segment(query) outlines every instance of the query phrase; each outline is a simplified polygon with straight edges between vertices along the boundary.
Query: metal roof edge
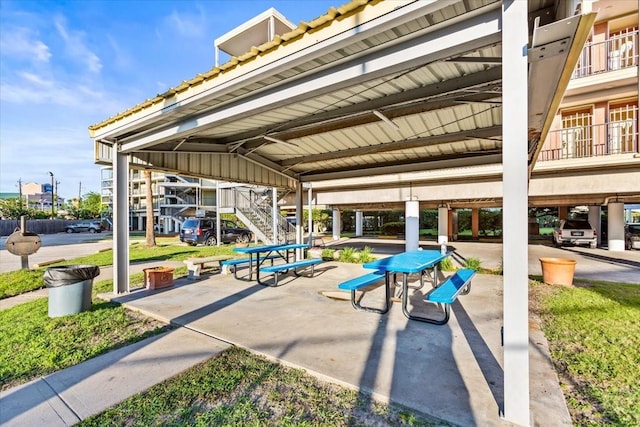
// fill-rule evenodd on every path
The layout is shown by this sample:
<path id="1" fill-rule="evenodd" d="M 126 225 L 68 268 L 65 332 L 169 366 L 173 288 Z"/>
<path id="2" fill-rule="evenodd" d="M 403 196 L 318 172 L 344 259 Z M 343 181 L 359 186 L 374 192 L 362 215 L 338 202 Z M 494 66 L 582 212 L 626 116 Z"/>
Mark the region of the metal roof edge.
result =
<path id="1" fill-rule="evenodd" d="M 132 116 L 159 104 L 163 104 L 163 108 L 167 108 L 167 101 L 191 89 L 198 87 L 234 70 L 243 65 L 272 53 L 281 46 L 298 41 L 308 34 L 313 34 L 325 29 L 335 22 L 362 11 L 367 5 L 376 5 L 383 2 L 383 0 L 353 0 L 337 8 L 330 8 L 327 13 L 308 22 L 302 22 L 293 30 L 275 38 L 271 41 L 256 47 L 252 47 L 250 51 L 239 57 L 233 57 L 223 65 L 215 67 L 204 73 L 200 73 L 190 80 L 185 80 L 179 85 L 171 88 L 167 91 L 134 106 L 103 121 L 88 127 L 91 139 L 97 137 L 97 131 L 125 118 Z M 328 33 L 327 38 L 333 35 Z M 280 59 L 274 56 L 273 60 Z"/>

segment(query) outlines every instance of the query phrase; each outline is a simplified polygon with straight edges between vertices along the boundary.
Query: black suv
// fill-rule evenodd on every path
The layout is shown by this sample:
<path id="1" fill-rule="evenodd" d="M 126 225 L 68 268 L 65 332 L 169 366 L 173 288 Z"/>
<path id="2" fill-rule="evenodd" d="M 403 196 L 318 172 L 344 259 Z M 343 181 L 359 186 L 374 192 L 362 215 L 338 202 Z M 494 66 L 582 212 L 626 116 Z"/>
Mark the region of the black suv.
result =
<path id="1" fill-rule="evenodd" d="M 216 235 L 216 223 L 215 219 L 207 218 L 189 218 L 184 222 L 180 231 L 180 241 L 195 246 L 200 243 L 209 246 L 213 246 L 217 244 Z M 248 243 L 251 238 L 251 231 L 245 228 L 239 227 L 234 222 L 226 220 L 221 220 L 221 243 L 232 243 L 239 242 Z"/>

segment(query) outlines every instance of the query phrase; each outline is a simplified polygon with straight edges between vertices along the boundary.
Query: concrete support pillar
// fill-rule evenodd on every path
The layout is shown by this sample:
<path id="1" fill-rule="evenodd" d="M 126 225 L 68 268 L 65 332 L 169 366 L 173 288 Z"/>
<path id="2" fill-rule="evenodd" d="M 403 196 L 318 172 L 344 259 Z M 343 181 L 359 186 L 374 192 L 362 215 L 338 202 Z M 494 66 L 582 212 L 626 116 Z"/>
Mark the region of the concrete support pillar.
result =
<path id="1" fill-rule="evenodd" d="M 446 247 L 448 244 L 448 208 L 445 206 L 438 208 L 438 244 L 446 249 Z"/>
<path id="2" fill-rule="evenodd" d="M 355 236 L 358 237 L 362 237 L 363 235 L 363 212 L 359 210 L 356 210 L 355 215 L 355 229 L 356 227 Z"/>
<path id="3" fill-rule="evenodd" d="M 295 198 L 296 204 L 296 243 L 299 244 L 303 243 L 303 189 L 303 185 L 302 181 L 298 181 L 296 187 L 296 194 Z M 296 260 L 300 260 L 304 258 L 302 249 L 296 249 Z"/>
<path id="4" fill-rule="evenodd" d="M 277 203 L 278 198 L 277 193 L 277 188 L 273 186 L 272 191 L 272 244 L 279 244 L 278 225 L 279 213 Z"/>
<path id="5" fill-rule="evenodd" d="M 313 205 L 313 196 L 311 184 L 309 184 L 307 197 L 308 201 L 308 242 L 310 247 L 314 246 L 313 237 L 313 211 L 312 207 Z"/>
<path id="6" fill-rule="evenodd" d="M 528 68 L 527 47 L 529 42 L 528 27 L 528 2 L 517 0 L 502 0 L 502 85 L 503 103 L 502 112 L 503 134 L 502 154 L 503 174 L 503 259 L 503 330 L 504 398 L 503 417 L 514 425 L 531 426 L 530 401 L 528 275 L 528 126 Z"/>
<path id="7" fill-rule="evenodd" d="M 419 247 L 419 200 L 407 200 L 405 203 L 405 251 L 417 250 Z"/>
<path id="8" fill-rule="evenodd" d="M 559 206 L 558 209 L 558 219 L 561 220 L 566 220 L 568 217 L 568 206 Z"/>
<path id="9" fill-rule="evenodd" d="M 479 215 L 480 211 L 479 208 L 473 208 L 471 212 L 471 226 L 472 238 L 475 240 L 479 239 L 479 220 L 480 216 Z"/>
<path id="10" fill-rule="evenodd" d="M 334 207 L 333 212 L 333 219 L 332 234 L 333 240 L 339 240 L 340 238 L 341 222 L 340 214 L 340 210 Z"/>
<path id="11" fill-rule="evenodd" d="M 601 236 L 601 210 L 600 206 L 589 206 L 588 219 L 591 226 L 596 230 L 596 234 L 598 239 L 598 245 L 601 245 L 602 241 Z"/>
<path id="12" fill-rule="evenodd" d="M 128 194 L 129 182 L 129 159 L 127 154 L 121 154 L 118 145 L 114 146 L 113 173 L 113 293 L 117 294 L 129 292 L 129 200 Z"/>
<path id="13" fill-rule="evenodd" d="M 624 204 L 621 202 L 610 202 L 608 205 L 608 251 L 624 251 L 625 249 L 624 216 Z"/>
<path id="14" fill-rule="evenodd" d="M 216 180 L 216 216 L 215 214 L 216 222 L 216 242 L 217 242 L 216 246 L 221 246 L 221 218 L 220 214 L 221 198 L 220 182 Z M 202 182 L 200 179 L 200 185 Z"/>

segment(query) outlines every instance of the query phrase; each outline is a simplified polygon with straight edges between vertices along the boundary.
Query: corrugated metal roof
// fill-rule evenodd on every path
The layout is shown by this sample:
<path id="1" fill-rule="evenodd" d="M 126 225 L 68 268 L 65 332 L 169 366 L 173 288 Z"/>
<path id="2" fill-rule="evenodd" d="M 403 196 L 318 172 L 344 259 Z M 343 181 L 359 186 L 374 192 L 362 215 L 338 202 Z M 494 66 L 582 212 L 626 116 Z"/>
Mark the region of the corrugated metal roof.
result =
<path id="1" fill-rule="evenodd" d="M 287 36 L 288 43 L 277 42 L 282 47 L 257 56 L 254 62 L 202 78 L 189 87 L 190 95 L 171 95 L 166 99 L 168 106 L 161 108 L 152 103 L 92 127 L 92 134 L 99 144 L 109 144 L 116 138 L 123 148 L 149 166 L 173 170 L 178 164 L 189 165 L 182 173 L 231 180 L 218 167 L 217 158 L 240 157 L 291 179 L 311 181 L 396 171 L 422 170 L 429 164 L 449 165 L 454 159 L 459 165 L 481 164 L 500 160 L 502 115 L 500 2 L 493 0 L 394 2 L 365 1 L 351 2 L 342 10 L 313 21 L 302 31 L 300 27 Z M 546 87 L 533 102 L 535 121 L 531 132 L 533 145 L 542 133 L 554 92 Z M 565 59 L 546 70 L 546 85 L 558 79 Z M 199 153 L 209 153 L 210 163 L 193 160 L 173 161 L 171 156 L 197 157 Z M 556 38 L 571 38 L 564 28 L 557 27 L 552 32 Z M 535 5 L 546 8 L 554 2 L 541 0 Z M 248 175 L 235 170 L 233 177 Z M 540 64 L 534 64 L 531 70 L 539 70 Z M 556 57 L 566 58 L 567 52 Z"/>

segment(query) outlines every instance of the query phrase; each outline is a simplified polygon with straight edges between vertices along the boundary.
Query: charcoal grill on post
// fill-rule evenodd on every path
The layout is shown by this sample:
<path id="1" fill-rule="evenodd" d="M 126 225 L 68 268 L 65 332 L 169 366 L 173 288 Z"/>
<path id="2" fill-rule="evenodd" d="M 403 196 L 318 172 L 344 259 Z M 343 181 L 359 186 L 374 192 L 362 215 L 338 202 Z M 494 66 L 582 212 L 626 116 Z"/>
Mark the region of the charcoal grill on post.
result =
<path id="1" fill-rule="evenodd" d="M 28 256 L 37 252 L 40 248 L 42 243 L 38 234 L 26 231 L 26 220 L 24 216 L 21 219 L 21 227 L 16 229 L 7 239 L 6 246 L 7 251 L 13 254 L 21 257 L 21 269 L 29 269 L 28 260 Z"/>

